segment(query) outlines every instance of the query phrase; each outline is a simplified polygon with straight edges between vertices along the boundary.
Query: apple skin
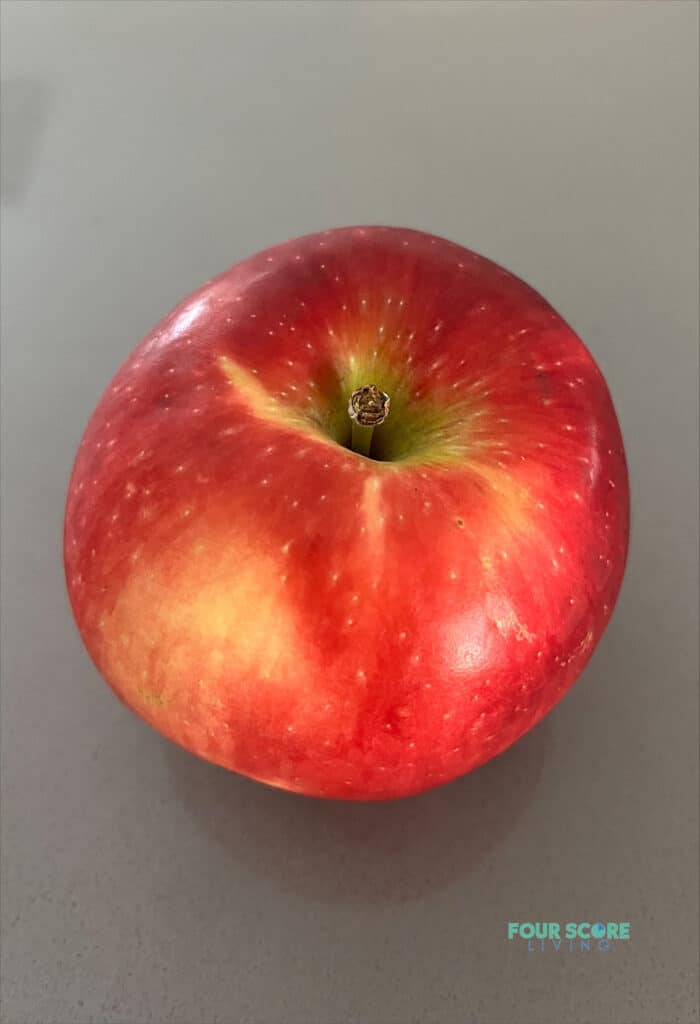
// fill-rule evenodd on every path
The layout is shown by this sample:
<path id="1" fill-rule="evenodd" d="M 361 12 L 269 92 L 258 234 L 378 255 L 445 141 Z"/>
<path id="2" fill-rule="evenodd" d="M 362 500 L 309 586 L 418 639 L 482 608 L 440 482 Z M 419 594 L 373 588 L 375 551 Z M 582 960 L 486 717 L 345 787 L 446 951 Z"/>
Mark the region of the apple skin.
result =
<path id="1" fill-rule="evenodd" d="M 623 443 L 608 388 L 584 344 L 541 296 L 501 267 L 455 244 L 414 230 L 355 226 L 302 237 L 248 258 L 195 292 L 152 330 L 118 371 L 92 415 L 77 454 L 67 497 L 64 546 L 68 592 L 82 638 L 99 671 L 122 700 L 160 733 L 205 759 L 272 785 L 307 795 L 347 799 L 382 799 L 410 795 L 455 778 L 502 752 L 541 719 L 566 693 L 589 659 L 611 615 L 623 575 L 628 542 L 629 494 Z M 344 448 L 349 393 L 360 384 L 375 384 L 391 395 L 391 415 L 375 436 L 382 462 Z"/>

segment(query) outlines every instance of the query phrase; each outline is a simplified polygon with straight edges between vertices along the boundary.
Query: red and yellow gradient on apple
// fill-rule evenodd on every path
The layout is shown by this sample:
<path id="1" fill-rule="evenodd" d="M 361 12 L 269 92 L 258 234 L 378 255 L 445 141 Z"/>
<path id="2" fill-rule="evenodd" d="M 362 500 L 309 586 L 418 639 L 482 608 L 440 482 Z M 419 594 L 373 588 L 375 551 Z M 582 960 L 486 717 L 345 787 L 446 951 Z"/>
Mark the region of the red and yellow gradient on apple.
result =
<path id="1" fill-rule="evenodd" d="M 206 759 L 270 784 L 305 794 L 348 799 L 381 799 L 417 793 L 469 771 L 510 746 L 559 700 L 582 671 L 610 617 L 622 579 L 628 539 L 628 482 L 619 427 L 605 381 L 580 339 L 540 296 L 502 268 L 448 241 L 410 230 L 369 227 L 332 230 L 285 243 L 245 260 L 197 291 L 156 327 L 124 363 L 98 404 L 80 446 L 69 487 L 65 528 L 65 563 L 70 599 L 80 631 L 95 664 L 120 698 L 162 734 Z M 352 451 L 348 399 L 355 389 L 371 383 L 391 397 L 391 415 L 375 429 L 369 458 Z"/>

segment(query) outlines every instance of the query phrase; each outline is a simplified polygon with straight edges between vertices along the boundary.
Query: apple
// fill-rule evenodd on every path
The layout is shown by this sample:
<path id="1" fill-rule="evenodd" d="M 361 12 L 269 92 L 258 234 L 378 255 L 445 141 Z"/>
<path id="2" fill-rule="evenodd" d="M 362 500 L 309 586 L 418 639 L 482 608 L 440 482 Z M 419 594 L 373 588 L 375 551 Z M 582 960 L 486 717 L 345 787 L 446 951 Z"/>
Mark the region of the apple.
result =
<path id="1" fill-rule="evenodd" d="M 266 783 L 303 794 L 343 799 L 385 799 L 417 793 L 467 772 L 503 751 L 540 720 L 565 694 L 588 661 L 611 615 L 623 575 L 628 541 L 629 491 L 621 433 L 605 381 L 582 341 L 542 297 L 508 271 L 452 242 L 413 230 L 351 226 L 289 241 L 246 259 L 195 292 L 155 327 L 122 365 L 96 407 L 78 451 L 68 492 L 65 525 L 65 569 L 74 616 L 93 662 L 120 698 L 160 733 L 203 758 Z"/>

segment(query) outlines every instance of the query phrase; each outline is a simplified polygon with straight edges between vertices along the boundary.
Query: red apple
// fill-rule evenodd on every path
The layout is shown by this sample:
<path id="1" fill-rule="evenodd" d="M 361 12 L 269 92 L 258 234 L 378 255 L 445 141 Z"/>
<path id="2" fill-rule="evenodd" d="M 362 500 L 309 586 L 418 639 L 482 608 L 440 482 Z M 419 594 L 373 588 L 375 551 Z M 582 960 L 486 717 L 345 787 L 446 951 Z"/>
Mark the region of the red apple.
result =
<path id="1" fill-rule="evenodd" d="M 110 383 L 86 429 L 70 481 L 65 524 L 65 562 L 70 599 L 82 637 L 96 665 L 120 698 L 161 733 L 204 758 L 277 787 L 324 797 L 374 800 L 413 794 L 463 774 L 503 751 L 536 723 L 568 690 L 587 662 L 611 614 L 623 575 L 628 536 L 628 481 L 620 431 L 605 381 L 582 342 L 544 299 L 507 271 L 461 246 L 416 231 L 370 226 L 329 231 L 281 244 L 241 262 L 186 299 L 143 340 Z M 354 424 L 347 411 L 353 391 L 373 385 L 391 399 L 388 417 L 373 428 Z"/>

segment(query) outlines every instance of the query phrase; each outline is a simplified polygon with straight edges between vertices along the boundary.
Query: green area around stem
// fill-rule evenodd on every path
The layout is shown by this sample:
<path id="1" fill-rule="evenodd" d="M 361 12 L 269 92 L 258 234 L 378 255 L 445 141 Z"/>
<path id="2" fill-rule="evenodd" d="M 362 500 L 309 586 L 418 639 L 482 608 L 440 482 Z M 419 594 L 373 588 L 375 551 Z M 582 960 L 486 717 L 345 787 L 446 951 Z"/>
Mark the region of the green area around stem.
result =
<path id="1" fill-rule="evenodd" d="M 464 457 L 469 428 L 470 404 L 461 399 L 441 404 L 417 390 L 408 367 L 394 368 L 379 357 L 373 355 L 362 359 L 351 356 L 346 364 L 327 376 L 317 391 L 318 401 L 304 411 L 317 428 L 344 447 L 353 450 L 352 423 L 348 413 L 348 404 L 352 392 L 363 385 L 374 384 L 389 395 L 391 403 L 390 413 L 385 421 L 373 430 L 369 457 L 379 462 L 448 463 L 457 461 Z"/>

